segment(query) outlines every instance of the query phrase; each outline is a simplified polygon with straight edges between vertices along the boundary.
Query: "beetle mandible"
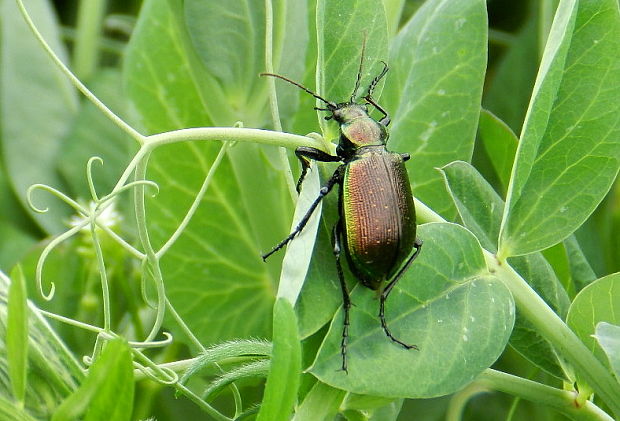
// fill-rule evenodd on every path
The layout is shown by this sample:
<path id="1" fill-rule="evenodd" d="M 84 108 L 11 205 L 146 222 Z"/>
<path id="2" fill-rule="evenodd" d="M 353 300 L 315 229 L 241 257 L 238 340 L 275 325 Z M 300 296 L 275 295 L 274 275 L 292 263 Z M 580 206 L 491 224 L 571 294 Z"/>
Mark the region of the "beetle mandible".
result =
<path id="1" fill-rule="evenodd" d="M 302 231 L 320 202 L 335 186 L 339 184 L 339 218 L 332 230 L 333 251 L 343 298 L 344 320 L 341 346 L 342 370 L 348 373 L 346 351 L 351 303 L 340 260 L 343 249 L 352 273 L 364 286 L 380 292 L 379 319 L 385 334 L 393 341 L 408 349 L 418 349 L 416 345 L 410 345 L 394 337 L 385 321 L 385 301 L 393 288 L 421 251 L 422 241 L 416 238 L 416 215 L 410 184 L 404 162 L 410 158 L 409 154 L 392 153 L 386 149 L 390 119 L 387 112 L 372 98 L 373 90 L 388 71 L 387 63 L 383 62 L 384 68 L 371 82 L 361 104 L 355 101 L 361 78 L 365 47 L 363 43 L 360 64 L 354 89 L 348 102 L 337 103 L 325 99 L 296 82 L 278 74 L 264 73 L 260 75 L 278 78 L 293 84 L 326 104 L 324 108 L 315 108 L 330 113 L 325 119 L 334 119 L 339 125 L 340 136 L 335 156 L 311 147 L 299 147 L 294 151 L 301 163 L 302 169 L 297 185 L 298 192 L 309 167 L 309 159 L 324 162 L 342 162 L 321 189 L 319 194 L 293 231 L 269 252 L 262 256 L 264 260 L 283 247 Z M 384 116 L 378 121 L 369 116 L 368 105 L 372 105 Z"/>

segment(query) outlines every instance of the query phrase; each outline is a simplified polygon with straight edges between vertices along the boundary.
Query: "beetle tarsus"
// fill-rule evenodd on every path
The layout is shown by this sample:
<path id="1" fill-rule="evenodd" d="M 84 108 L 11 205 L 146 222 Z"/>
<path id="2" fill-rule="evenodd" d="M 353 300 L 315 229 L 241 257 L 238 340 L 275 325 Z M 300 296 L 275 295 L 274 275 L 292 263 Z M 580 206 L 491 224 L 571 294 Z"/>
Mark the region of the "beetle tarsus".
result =
<path id="1" fill-rule="evenodd" d="M 279 243 L 269 252 L 261 256 L 264 261 L 287 244 L 297 235 L 303 230 L 312 215 L 323 198 L 333 189 L 334 185 L 340 182 L 342 174 L 343 165 L 339 166 L 325 185 L 320 189 L 319 194 L 306 213 L 302 218 L 295 229 L 283 240 Z M 330 156 L 324 152 L 318 151 L 328 156 Z"/>
<path id="2" fill-rule="evenodd" d="M 416 238 L 414 243 L 415 251 L 409 258 L 383 290 L 380 296 L 380 307 L 379 316 L 382 327 L 387 337 L 393 341 L 408 349 L 413 349 L 418 350 L 417 345 L 412 345 L 405 343 L 393 336 L 389 328 L 385 319 L 385 302 L 391 291 L 399 280 L 419 254 L 422 246 L 422 241 Z"/>
<path id="3" fill-rule="evenodd" d="M 347 359 L 346 355 L 350 321 L 349 316 L 351 305 L 350 295 L 345 281 L 340 259 L 341 248 L 340 241 L 340 237 L 342 233 L 341 221 L 339 220 L 334 227 L 332 233 L 333 249 L 333 253 L 335 257 L 337 271 L 343 298 L 343 307 L 344 315 L 343 328 L 341 342 L 342 370 L 348 375 Z"/>

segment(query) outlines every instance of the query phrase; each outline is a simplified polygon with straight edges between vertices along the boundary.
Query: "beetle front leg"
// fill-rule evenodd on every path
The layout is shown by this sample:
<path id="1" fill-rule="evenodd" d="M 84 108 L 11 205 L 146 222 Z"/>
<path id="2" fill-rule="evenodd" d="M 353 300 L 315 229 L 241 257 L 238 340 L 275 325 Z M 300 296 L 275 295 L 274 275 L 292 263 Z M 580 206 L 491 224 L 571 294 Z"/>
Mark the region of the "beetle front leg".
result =
<path id="1" fill-rule="evenodd" d="M 393 341 L 401 345 L 407 349 L 418 349 L 417 345 L 410 345 L 403 342 L 393 336 L 387 325 L 384 314 L 385 308 L 385 302 L 390 292 L 419 254 L 422 246 L 422 241 L 416 238 L 414 245 L 416 249 L 415 251 L 404 265 L 396 274 L 393 278 L 383 290 L 380 297 L 380 307 L 379 316 L 382 327 L 386 335 Z"/>
<path id="2" fill-rule="evenodd" d="M 295 153 L 301 164 L 302 169 L 300 176 L 296 185 L 296 189 L 299 194 L 301 187 L 302 183 L 310 166 L 309 159 L 322 162 L 337 162 L 341 161 L 341 157 L 330 155 L 318 149 L 310 147 L 301 146 L 301 147 L 296 148 Z"/>
<path id="3" fill-rule="evenodd" d="M 263 261 L 267 261 L 265 260 L 274 253 L 282 248 L 298 234 L 302 231 L 320 202 L 333 188 L 335 184 L 340 183 L 343 175 L 344 165 L 340 165 L 336 170 L 325 185 L 320 190 L 319 195 L 311 205 L 294 230 L 283 240 L 279 243 L 269 252 L 262 256 Z"/>
<path id="4" fill-rule="evenodd" d="M 332 235 L 333 247 L 333 251 L 336 261 L 337 271 L 343 298 L 343 305 L 344 317 L 341 344 L 342 366 L 343 371 L 348 374 L 346 351 L 350 321 L 349 318 L 351 303 L 350 297 L 344 276 L 340 260 L 341 248 L 340 241 L 342 233 L 341 220 L 339 219 L 333 229 Z"/>

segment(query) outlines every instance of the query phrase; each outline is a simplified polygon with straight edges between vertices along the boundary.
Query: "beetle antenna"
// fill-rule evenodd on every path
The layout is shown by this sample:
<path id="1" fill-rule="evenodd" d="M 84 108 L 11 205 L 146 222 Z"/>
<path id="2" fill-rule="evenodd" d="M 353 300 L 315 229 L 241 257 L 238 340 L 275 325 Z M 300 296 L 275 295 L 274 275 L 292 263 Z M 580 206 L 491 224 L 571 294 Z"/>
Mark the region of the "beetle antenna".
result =
<path id="1" fill-rule="evenodd" d="M 360 85 L 363 66 L 363 64 L 365 53 L 367 35 L 365 31 L 364 36 L 362 42 L 362 46 L 359 66 L 355 85 L 354 89 L 351 95 L 350 102 L 351 103 L 353 103 L 358 90 Z"/>
<path id="2" fill-rule="evenodd" d="M 317 94 L 300 84 L 292 80 L 280 75 L 272 73 L 260 73 L 259 76 L 268 76 L 278 78 L 296 86 L 301 89 L 308 93 L 317 99 L 322 101 L 327 104 L 328 108 L 327 110 L 329 111 L 329 108 L 336 108 L 336 104 L 323 98 Z"/>
<path id="3" fill-rule="evenodd" d="M 372 96 L 372 94 L 379 81 L 384 77 L 389 69 L 388 65 L 385 61 L 381 60 L 381 62 L 384 66 L 384 67 L 380 74 L 373 79 L 369 86 L 367 95 L 366 96 L 367 98 Z"/>

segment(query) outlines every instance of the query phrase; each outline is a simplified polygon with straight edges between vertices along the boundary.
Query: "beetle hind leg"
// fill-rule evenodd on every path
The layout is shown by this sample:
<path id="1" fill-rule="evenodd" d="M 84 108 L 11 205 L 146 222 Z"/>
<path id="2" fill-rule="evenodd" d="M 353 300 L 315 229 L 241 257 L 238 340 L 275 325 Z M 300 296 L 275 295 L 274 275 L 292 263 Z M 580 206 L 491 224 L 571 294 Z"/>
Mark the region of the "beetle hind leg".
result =
<path id="1" fill-rule="evenodd" d="M 347 347 L 349 326 L 350 324 L 349 315 L 351 306 L 351 302 L 347 286 L 345 280 L 340 260 L 341 248 L 340 240 L 342 232 L 341 222 L 339 219 L 333 229 L 332 235 L 333 245 L 333 251 L 336 263 L 337 271 L 343 298 L 343 305 L 344 317 L 341 344 L 342 365 L 341 370 L 348 374 L 346 349 Z"/>
<path id="2" fill-rule="evenodd" d="M 422 246 L 422 241 L 416 238 L 414 245 L 416 250 L 383 290 L 380 296 L 380 307 L 379 316 L 382 327 L 387 337 L 394 342 L 399 344 L 405 348 L 418 350 L 417 345 L 410 345 L 396 338 L 391 332 L 385 319 L 385 302 L 391 291 L 396 284 L 412 263 L 418 256 Z"/>

